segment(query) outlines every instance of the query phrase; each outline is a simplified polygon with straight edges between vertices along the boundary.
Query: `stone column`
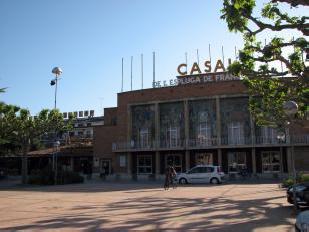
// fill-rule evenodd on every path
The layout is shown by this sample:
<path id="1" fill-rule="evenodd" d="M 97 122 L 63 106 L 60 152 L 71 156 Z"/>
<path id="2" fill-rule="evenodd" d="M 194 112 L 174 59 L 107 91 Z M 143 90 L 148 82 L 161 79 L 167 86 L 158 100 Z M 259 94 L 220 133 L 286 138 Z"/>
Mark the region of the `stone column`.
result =
<path id="1" fill-rule="evenodd" d="M 280 146 L 280 173 L 283 173 L 284 172 L 283 165 L 283 148 L 284 147 Z"/>
<path id="2" fill-rule="evenodd" d="M 185 148 L 188 149 L 189 141 L 190 136 L 189 133 L 189 113 L 188 100 L 184 100 L 184 116 L 185 126 L 184 124 L 185 128 L 185 138 L 184 145 L 185 143 Z"/>
<path id="3" fill-rule="evenodd" d="M 216 122 L 217 138 L 217 145 L 221 146 L 221 122 L 220 105 L 220 100 L 219 96 L 216 96 Z"/>
<path id="4" fill-rule="evenodd" d="M 129 174 L 129 176 L 132 175 L 132 154 L 133 153 L 129 152 L 127 154 L 127 174 Z"/>
<path id="5" fill-rule="evenodd" d="M 160 153 L 161 152 L 157 151 L 155 153 L 155 165 L 156 163 L 155 168 L 156 166 L 155 174 L 157 179 L 159 179 L 160 171 Z"/>
<path id="6" fill-rule="evenodd" d="M 218 165 L 222 167 L 222 149 L 218 149 L 217 151 L 218 153 Z"/>
<path id="7" fill-rule="evenodd" d="M 190 151 L 188 150 L 189 148 L 189 141 L 190 137 L 189 132 L 189 123 L 190 125 L 189 116 L 189 109 L 188 100 L 184 100 L 184 120 L 185 126 L 184 124 L 185 130 L 185 139 L 184 143 L 185 147 L 185 163 L 186 165 L 185 168 L 187 172 L 190 168 Z"/>
<path id="8" fill-rule="evenodd" d="M 70 157 L 70 167 L 71 171 L 74 171 L 74 158 L 72 157 Z M 100 167 L 99 168 L 100 170 Z"/>
<path id="9" fill-rule="evenodd" d="M 132 130 L 132 109 L 130 105 L 128 105 L 127 112 L 127 143 L 129 148 L 131 148 L 131 142 L 132 136 L 131 138 Z"/>
<path id="10" fill-rule="evenodd" d="M 252 172 L 255 176 L 256 172 L 256 151 L 254 147 L 253 146 L 251 154 L 252 158 Z"/>
<path id="11" fill-rule="evenodd" d="M 154 146 L 157 150 L 160 146 L 160 119 L 159 104 L 157 103 L 155 103 L 155 142 Z"/>
<path id="12" fill-rule="evenodd" d="M 293 168 L 292 161 L 293 163 L 292 151 L 291 147 L 287 147 L 286 151 L 287 153 L 287 166 L 289 175 L 292 175 L 293 173 Z"/>
<path id="13" fill-rule="evenodd" d="M 191 151 L 187 150 L 185 152 L 185 162 L 186 160 L 185 164 L 186 162 L 186 168 L 185 166 L 187 172 L 190 168 L 190 152 Z"/>
<path id="14" fill-rule="evenodd" d="M 251 141 L 252 147 L 254 147 L 256 143 L 255 127 L 255 124 L 252 116 L 250 112 L 250 125 Z"/>

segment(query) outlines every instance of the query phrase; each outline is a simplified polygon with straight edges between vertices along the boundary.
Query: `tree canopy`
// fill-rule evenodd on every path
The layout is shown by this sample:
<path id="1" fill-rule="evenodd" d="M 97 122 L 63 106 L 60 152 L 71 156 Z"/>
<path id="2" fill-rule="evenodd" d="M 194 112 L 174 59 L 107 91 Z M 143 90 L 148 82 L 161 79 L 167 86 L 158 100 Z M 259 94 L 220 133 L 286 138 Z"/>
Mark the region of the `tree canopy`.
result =
<path id="1" fill-rule="evenodd" d="M 71 128 L 71 124 L 64 121 L 61 113 L 57 110 L 52 110 L 44 109 L 36 116 L 32 117 L 27 109 L 23 109 L 19 107 L 13 105 L 9 105 L 2 103 L 0 106 L 0 142 L 1 152 L 8 154 L 11 153 L 17 154 L 26 152 L 29 148 L 36 140 L 40 140 L 41 137 L 49 133 L 53 133 L 58 135 L 70 129 Z"/>
<path id="2" fill-rule="evenodd" d="M 27 157 L 28 152 L 31 146 L 37 142 L 40 144 L 41 137 L 49 133 L 54 133 L 53 140 L 57 139 L 60 134 L 70 129 L 72 125 L 71 120 L 67 124 L 63 119 L 62 114 L 57 110 L 53 110 L 43 109 L 37 116 L 31 117 L 29 110 L 12 105 L 8 105 L 4 103 L 0 103 L 0 155 L 22 155 L 22 182 L 27 183 L 28 166 Z"/>
<path id="3" fill-rule="evenodd" d="M 250 101 L 250 110 L 257 123 L 261 125 L 279 125 L 286 121 L 286 117 L 283 110 L 283 103 L 290 100 L 296 101 L 299 107 L 297 117 L 304 118 L 305 114 L 308 110 L 309 88 L 308 90 L 309 75 L 305 54 L 309 52 L 309 46 L 306 36 L 309 36 L 309 25 L 308 21 L 309 17 L 297 15 L 292 11 L 298 7 L 308 7 L 309 2 L 304 0 L 293 1 L 291 0 L 273 0 L 266 3 L 257 16 L 256 0 L 224 0 L 221 18 L 225 20 L 230 31 L 242 33 L 244 41 L 244 47 L 239 52 L 238 60 L 234 61 L 229 67 L 230 72 L 242 78 L 249 89 Z M 283 35 L 282 32 L 288 32 L 289 38 L 286 37 L 287 33 Z"/>

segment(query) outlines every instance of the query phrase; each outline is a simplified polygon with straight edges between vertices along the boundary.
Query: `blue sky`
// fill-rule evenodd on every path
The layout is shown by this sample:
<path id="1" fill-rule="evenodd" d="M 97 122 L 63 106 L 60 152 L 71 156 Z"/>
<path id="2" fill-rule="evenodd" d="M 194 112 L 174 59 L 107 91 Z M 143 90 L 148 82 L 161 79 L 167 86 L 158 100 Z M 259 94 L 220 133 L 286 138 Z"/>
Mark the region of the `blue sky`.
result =
<path id="1" fill-rule="evenodd" d="M 185 60 L 185 52 L 188 52 L 188 63 L 191 64 L 196 61 L 196 49 L 199 49 L 200 60 L 208 59 L 208 44 L 212 45 L 212 60 L 221 58 L 221 46 L 224 46 L 226 59 L 234 56 L 234 46 L 241 47 L 242 39 L 240 35 L 228 32 L 225 22 L 220 19 L 220 10 L 222 6 L 222 1 L 205 0 L 159 0 L 155 1 L 137 0 L 29 0 L 0 0 L 0 87 L 8 87 L 7 92 L 1 95 L 1 101 L 21 106 L 29 109 L 34 114 L 44 108 L 52 108 L 54 103 L 54 88 L 48 84 L 53 77 L 51 71 L 53 67 L 58 66 L 64 70 L 58 88 L 57 105 L 61 112 L 94 109 L 97 115 L 102 115 L 102 107 L 111 107 L 117 105 L 117 94 L 121 89 L 121 59 L 124 58 L 124 91 L 130 90 L 130 57 L 133 56 L 133 89 L 141 89 L 141 77 L 140 54 L 144 55 L 144 88 L 150 88 L 152 81 L 152 52 L 156 51 L 156 80 L 168 80 L 177 76 L 176 67 Z"/>

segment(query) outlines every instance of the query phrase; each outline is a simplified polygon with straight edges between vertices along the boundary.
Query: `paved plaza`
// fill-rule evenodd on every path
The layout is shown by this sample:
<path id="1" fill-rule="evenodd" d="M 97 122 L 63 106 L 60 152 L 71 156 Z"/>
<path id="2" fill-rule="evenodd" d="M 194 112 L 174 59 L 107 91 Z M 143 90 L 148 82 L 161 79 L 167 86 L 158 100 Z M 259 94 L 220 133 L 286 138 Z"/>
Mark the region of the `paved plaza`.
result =
<path id="1" fill-rule="evenodd" d="M 189 230 L 208 231 L 292 231 L 295 220 L 292 207 L 286 202 L 285 191 L 279 188 L 277 184 L 257 183 L 253 184 L 233 183 L 215 186 L 211 185 L 188 185 L 164 191 L 159 183 L 114 183 L 103 182 L 61 186 L 33 187 L 0 187 L 0 230 L 17 231 L 15 230 L 32 231 L 52 230 L 63 231 L 109 231 L 152 230 L 185 231 Z"/>

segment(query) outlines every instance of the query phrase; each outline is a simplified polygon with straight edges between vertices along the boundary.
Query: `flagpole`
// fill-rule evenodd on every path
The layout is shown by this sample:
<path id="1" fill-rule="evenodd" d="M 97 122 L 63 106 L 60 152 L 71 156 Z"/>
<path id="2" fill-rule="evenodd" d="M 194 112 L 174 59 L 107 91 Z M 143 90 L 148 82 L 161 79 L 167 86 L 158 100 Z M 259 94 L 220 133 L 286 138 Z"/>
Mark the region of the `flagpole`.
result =
<path id="1" fill-rule="evenodd" d="M 131 92 L 132 90 L 132 80 L 133 76 L 132 72 L 133 60 L 133 56 L 131 56 Z"/>

